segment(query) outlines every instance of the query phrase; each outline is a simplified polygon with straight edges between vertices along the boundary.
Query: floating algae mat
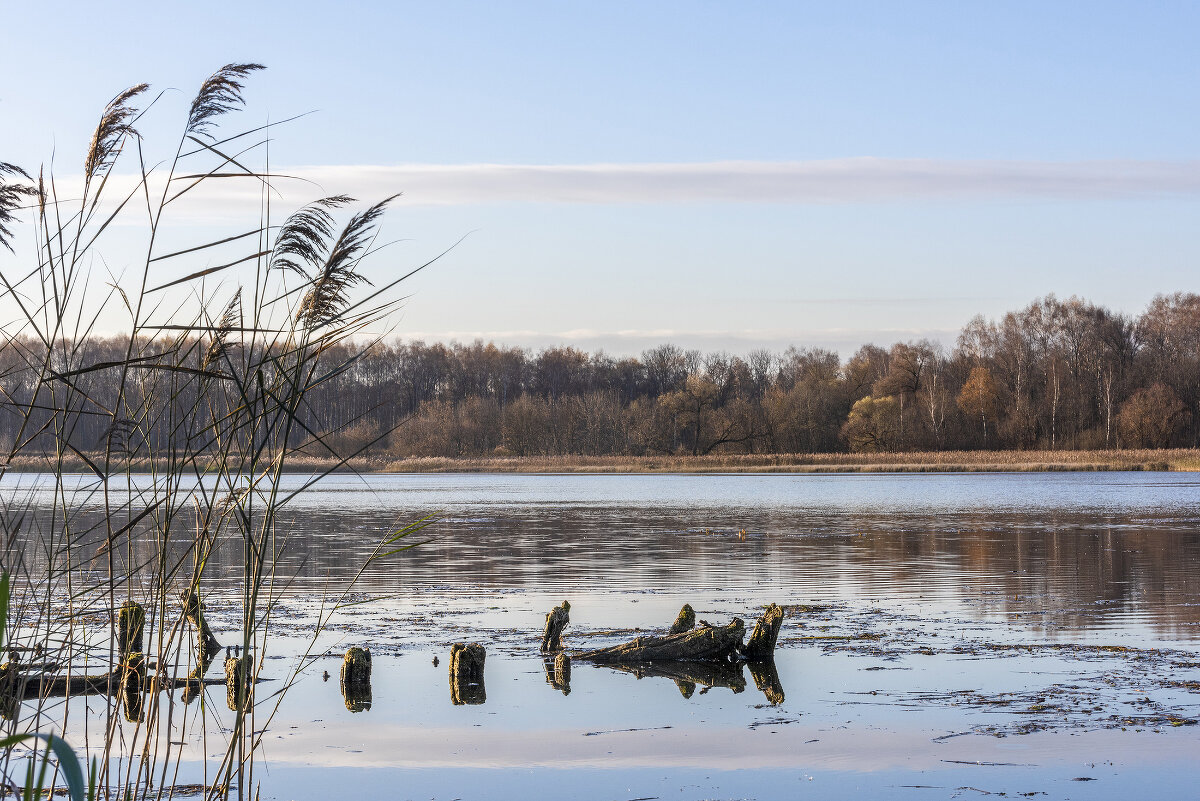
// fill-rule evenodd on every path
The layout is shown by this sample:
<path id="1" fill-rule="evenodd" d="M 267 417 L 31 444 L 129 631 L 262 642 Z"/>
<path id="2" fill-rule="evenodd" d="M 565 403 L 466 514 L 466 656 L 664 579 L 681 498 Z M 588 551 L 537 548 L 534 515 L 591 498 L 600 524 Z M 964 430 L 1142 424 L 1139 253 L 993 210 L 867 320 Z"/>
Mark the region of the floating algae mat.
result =
<path id="1" fill-rule="evenodd" d="M 464 799 L 967 798 L 981 796 L 1112 799 L 1152 794 L 1192 797 L 1200 771 L 1200 483 L 1182 474 L 1025 474 L 1009 476 L 342 476 L 297 500 L 289 560 L 298 576 L 273 613 L 273 635 L 260 675 L 281 678 L 304 648 L 326 589 L 355 568 L 373 533 L 437 510 L 432 541 L 371 575 L 314 646 L 315 657 L 272 717 L 271 681 L 255 686 L 267 798 L 326 798 L 353 792 L 385 798 Z M 739 618 L 742 647 L 771 602 L 783 613 L 771 661 L 731 657 L 608 663 L 579 656 L 664 640 L 672 628 L 722 630 Z M 240 612 L 232 583 L 205 588 L 205 618 L 221 643 L 240 641 Z M 210 715 L 210 737 L 218 736 L 227 711 L 222 659 L 208 668 L 207 704 L 178 705 L 175 714 Z M 195 726 L 181 743 L 180 785 L 203 786 L 206 744 Z M 569 619 L 545 653 L 547 613 L 569 601 Z M 236 546 L 211 558 L 236 576 Z"/>

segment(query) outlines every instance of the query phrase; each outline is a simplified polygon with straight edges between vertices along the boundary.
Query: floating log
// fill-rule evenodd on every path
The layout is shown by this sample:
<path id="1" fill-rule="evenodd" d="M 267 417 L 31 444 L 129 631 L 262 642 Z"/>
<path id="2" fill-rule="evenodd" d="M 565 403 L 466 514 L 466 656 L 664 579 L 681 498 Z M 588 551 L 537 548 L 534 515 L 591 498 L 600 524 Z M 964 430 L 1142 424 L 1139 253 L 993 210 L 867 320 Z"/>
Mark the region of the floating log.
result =
<path id="1" fill-rule="evenodd" d="M 182 594 L 181 599 L 183 603 L 185 619 L 196 629 L 198 638 L 197 647 L 202 654 L 212 653 L 220 650 L 221 646 L 209 627 L 203 613 L 203 605 L 198 592 L 194 589 L 188 589 Z"/>
<path id="2" fill-rule="evenodd" d="M 785 695 L 774 660 L 769 659 L 765 660 L 753 661 L 746 663 L 758 690 L 762 692 L 770 704 L 775 705 L 781 704 L 785 699 Z"/>
<path id="3" fill-rule="evenodd" d="M 564 600 L 561 606 L 555 607 L 551 612 L 547 614 L 545 628 L 540 648 L 541 653 L 552 653 L 561 649 L 561 637 L 563 630 L 569 623 L 569 614 L 570 606 L 569 602 Z"/>
<path id="4" fill-rule="evenodd" d="M 614 663 L 637 663 L 667 661 L 699 661 L 727 659 L 736 654 L 742 643 L 745 627 L 741 618 L 735 618 L 725 626 L 705 626 L 692 631 L 662 636 L 642 636 L 621 645 L 576 654 L 575 658 L 603 664 Z"/>
<path id="5" fill-rule="evenodd" d="M 696 616 L 694 610 L 690 604 L 685 603 L 681 609 L 675 621 L 669 630 L 668 634 L 678 634 L 690 631 L 695 627 L 696 621 Z"/>
<path id="6" fill-rule="evenodd" d="M 547 683 L 555 689 L 560 691 L 565 695 L 569 695 L 571 691 L 570 683 L 571 679 L 571 659 L 567 653 L 561 651 L 553 658 L 547 656 L 543 660 Z"/>
<path id="7" fill-rule="evenodd" d="M 745 691 L 746 685 L 741 661 L 717 660 L 706 661 L 655 661 L 651 663 L 641 662 L 636 663 L 608 662 L 604 663 L 605 667 L 635 675 L 639 679 L 650 677 L 665 677 L 674 681 L 685 698 L 691 698 L 698 684 L 703 685 L 702 694 L 714 687 L 730 688 L 735 694 Z"/>
<path id="8" fill-rule="evenodd" d="M 346 708 L 353 713 L 368 711 L 372 705 L 371 675 L 372 663 L 371 655 L 368 649 L 353 646 L 345 654 L 341 670 L 340 683 Z"/>
<path id="9" fill-rule="evenodd" d="M 449 674 L 452 703 L 456 705 L 474 705 L 486 703 L 486 696 L 484 681 L 484 665 L 486 654 L 484 647 L 476 643 L 467 644 L 457 643 L 451 646 L 449 665 Z"/>
<path id="10" fill-rule="evenodd" d="M 772 603 L 758 620 L 745 647 L 741 649 L 742 654 L 748 661 L 760 661 L 772 659 L 784 614 L 782 608 Z"/>
<path id="11" fill-rule="evenodd" d="M 141 604 L 129 599 L 118 610 L 118 653 L 123 662 L 133 653 L 139 653 L 143 651 L 143 636 L 145 620 L 145 611 Z"/>
<path id="12" fill-rule="evenodd" d="M 249 707 L 252 666 L 252 656 L 237 657 L 231 656 L 225 660 L 225 666 L 227 693 L 227 705 L 231 711 L 244 711 Z"/>

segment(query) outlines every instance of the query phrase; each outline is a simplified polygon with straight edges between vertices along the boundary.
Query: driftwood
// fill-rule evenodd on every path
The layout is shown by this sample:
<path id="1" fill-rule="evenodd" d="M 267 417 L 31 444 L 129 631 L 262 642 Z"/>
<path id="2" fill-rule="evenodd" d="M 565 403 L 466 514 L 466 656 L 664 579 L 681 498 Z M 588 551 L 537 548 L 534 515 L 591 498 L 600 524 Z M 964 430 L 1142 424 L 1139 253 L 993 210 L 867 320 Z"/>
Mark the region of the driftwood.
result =
<path id="1" fill-rule="evenodd" d="M 452 703 L 456 705 L 476 705 L 485 703 L 486 697 L 484 682 L 484 666 L 486 655 L 484 647 L 476 643 L 467 644 L 457 643 L 451 646 L 449 666 L 449 674 Z"/>
<path id="2" fill-rule="evenodd" d="M 561 634 L 569 622 L 570 603 L 564 600 L 561 606 L 555 607 L 551 612 L 547 614 L 545 628 L 540 648 L 541 653 L 552 653 L 561 649 Z"/>
<path id="3" fill-rule="evenodd" d="M 371 674 L 372 664 L 371 655 L 368 649 L 353 646 L 345 654 L 340 677 L 341 689 L 346 707 L 350 711 L 354 713 L 370 710 L 372 704 Z"/>
<path id="4" fill-rule="evenodd" d="M 760 661 L 772 659 L 777 640 L 784 615 L 782 609 L 777 605 L 772 603 L 758 620 L 747 643 L 742 649 L 742 654 L 748 661 Z"/>
<path id="5" fill-rule="evenodd" d="M 667 633 L 672 634 L 678 634 L 690 631 L 695 627 L 696 621 L 696 615 L 691 605 L 685 603 L 681 609 L 675 621 Z"/>
<path id="6" fill-rule="evenodd" d="M 727 659 L 735 655 L 741 646 L 745 630 L 744 622 L 739 618 L 735 618 L 725 626 L 704 626 L 693 631 L 661 636 L 641 636 L 621 645 L 579 653 L 574 657 L 602 664 L 687 661 L 703 661 Z"/>
<path id="7" fill-rule="evenodd" d="M 706 661 L 657 661 L 650 663 L 605 663 L 606 667 L 633 674 L 639 679 L 650 677 L 664 677 L 674 680 L 684 698 L 690 698 L 695 692 L 697 685 L 703 686 L 701 694 L 714 687 L 722 687 L 730 689 L 736 694 L 745 691 L 746 685 L 741 662 L 721 659 Z"/>
<path id="8" fill-rule="evenodd" d="M 225 662 L 225 666 L 228 708 L 232 711 L 245 711 L 249 706 L 251 694 L 251 676 L 253 668 L 251 656 L 229 656 Z"/>

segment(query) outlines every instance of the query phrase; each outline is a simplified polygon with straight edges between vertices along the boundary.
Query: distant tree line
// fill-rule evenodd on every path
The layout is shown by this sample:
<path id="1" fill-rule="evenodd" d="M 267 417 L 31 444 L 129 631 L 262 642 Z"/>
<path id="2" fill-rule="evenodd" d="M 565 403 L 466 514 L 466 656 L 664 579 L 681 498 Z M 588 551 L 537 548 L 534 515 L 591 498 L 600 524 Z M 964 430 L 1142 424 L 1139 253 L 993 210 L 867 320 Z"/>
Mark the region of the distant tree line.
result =
<path id="1" fill-rule="evenodd" d="M 613 455 L 933 450 L 1200 446 L 1200 294 L 1180 293 L 1157 297 L 1136 319 L 1077 298 L 1044 297 L 995 321 L 976 316 L 963 328 L 953 349 L 924 339 L 882 347 L 867 344 L 845 361 L 830 349 L 792 347 L 779 354 L 760 349 L 743 356 L 685 350 L 668 343 L 625 359 L 558 346 L 536 352 L 477 341 L 472 344 L 379 343 L 365 350 L 349 369 L 326 377 L 310 395 L 295 436 L 303 442 L 306 429 L 336 432 L 318 442 L 309 437 L 308 451 L 404 456 Z M 0 386 L 6 405 L 26 403 L 39 389 L 39 378 L 22 370 L 21 350 L 35 345 L 15 338 L 0 350 Z M 72 421 L 66 435 L 76 448 L 92 452 L 114 437 L 113 419 L 91 412 Z M 76 363 L 119 362 L 129 343 L 119 336 L 74 346 Z M 85 372 L 77 379 L 100 410 L 117 385 L 113 369 Z M 151 430 L 115 431 L 128 449 L 166 445 L 185 433 Z M 0 416 L 0 443 L 39 436 L 35 430 L 16 431 L 17 415 Z M 158 403 L 196 403 L 202 399 L 160 391 Z M 341 362 L 344 354 L 330 354 L 330 363 Z"/>

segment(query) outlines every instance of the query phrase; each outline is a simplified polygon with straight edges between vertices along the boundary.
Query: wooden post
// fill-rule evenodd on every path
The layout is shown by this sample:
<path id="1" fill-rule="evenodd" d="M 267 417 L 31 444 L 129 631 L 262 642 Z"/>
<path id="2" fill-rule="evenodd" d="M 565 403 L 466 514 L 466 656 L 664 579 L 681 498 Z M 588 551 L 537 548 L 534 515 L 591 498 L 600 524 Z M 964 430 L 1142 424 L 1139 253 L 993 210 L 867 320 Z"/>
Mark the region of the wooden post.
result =
<path id="1" fill-rule="evenodd" d="M 670 634 L 678 634 L 690 631 L 694 628 L 696 620 L 695 613 L 691 605 L 685 603 L 681 609 L 675 621 L 668 632 Z"/>
<path id="2" fill-rule="evenodd" d="M 129 656 L 143 651 L 143 636 L 145 620 L 145 611 L 141 604 L 129 599 L 118 610 L 118 656 L 123 663 Z"/>
<path id="3" fill-rule="evenodd" d="M 457 643 L 451 646 L 449 672 L 452 703 L 456 705 L 469 704 L 473 705 L 486 703 L 486 696 L 484 681 L 484 665 L 486 654 L 484 647 L 476 643 L 467 644 Z"/>
<path id="4" fill-rule="evenodd" d="M 772 603 L 758 620 L 746 645 L 742 650 L 743 656 L 750 661 L 765 661 L 773 658 L 773 654 L 783 618 L 783 610 L 777 605 Z"/>
<path id="5" fill-rule="evenodd" d="M 563 630 L 569 623 L 570 603 L 564 600 L 561 606 L 555 607 L 546 617 L 546 624 L 540 648 L 541 653 L 551 653 L 561 650 L 561 637 Z"/>
<path id="6" fill-rule="evenodd" d="M 356 713 L 369 710 L 372 705 L 371 675 L 372 665 L 371 655 L 368 649 L 353 646 L 345 654 L 340 677 L 341 689 L 346 707 L 349 711 Z"/>

